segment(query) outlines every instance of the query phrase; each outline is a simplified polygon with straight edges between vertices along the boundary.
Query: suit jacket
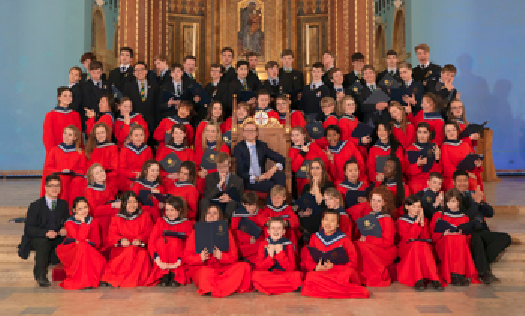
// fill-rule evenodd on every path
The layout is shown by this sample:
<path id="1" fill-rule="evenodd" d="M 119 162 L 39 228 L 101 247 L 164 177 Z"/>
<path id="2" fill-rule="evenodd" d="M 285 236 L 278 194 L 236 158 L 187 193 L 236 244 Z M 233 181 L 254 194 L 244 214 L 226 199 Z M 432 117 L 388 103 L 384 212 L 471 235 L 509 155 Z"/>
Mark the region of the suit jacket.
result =
<path id="1" fill-rule="evenodd" d="M 237 74 L 234 66 L 232 65 L 223 75 L 221 78 L 221 82 L 228 83 L 236 79 L 237 78 Z"/>
<path id="2" fill-rule="evenodd" d="M 163 76 L 162 73 L 160 75 L 156 77 L 157 81 L 157 85 L 160 87 L 167 81 L 171 81 L 171 70 L 169 69 L 167 69 Z"/>
<path id="3" fill-rule="evenodd" d="M 245 183 L 249 183 L 250 179 L 249 171 L 251 162 L 249 150 L 247 146 L 246 141 L 243 140 L 237 144 L 234 148 L 234 154 L 236 165 L 236 173 L 239 177 L 243 179 Z M 265 172 L 266 159 L 270 159 L 277 163 L 281 163 L 284 168 L 285 164 L 285 159 L 283 156 L 269 148 L 265 142 L 256 139 L 256 148 L 258 159 L 259 165 L 261 169 L 261 173 Z"/>
<path id="4" fill-rule="evenodd" d="M 208 174 L 205 178 L 205 182 L 204 199 L 209 200 L 216 198 L 222 194 L 234 189 L 237 192 L 234 194 L 229 194 L 231 199 L 238 203 L 241 201 L 242 195 L 244 191 L 244 184 L 242 179 L 238 176 L 232 173 L 231 173 L 227 184 L 224 191 L 221 192 L 217 186 L 220 181 L 220 177 L 218 172 Z"/>
<path id="5" fill-rule="evenodd" d="M 278 96 L 282 94 L 285 94 L 284 89 L 284 88 L 281 83 L 281 79 L 279 77 L 279 84 L 275 85 L 272 86 L 270 81 L 269 79 L 265 80 L 261 83 L 261 89 L 265 89 L 265 90 L 269 91 L 272 98 L 276 98 Z"/>
<path id="6" fill-rule="evenodd" d="M 159 89 L 158 85 L 154 82 L 147 81 L 147 92 L 146 99 L 143 103 L 140 93 L 137 80 L 131 82 L 127 82 L 124 86 L 123 95 L 129 97 L 133 104 L 133 108 L 134 112 L 142 114 L 148 126 L 149 131 L 151 131 L 150 134 L 153 134 L 156 126 L 160 120 L 157 120 Z"/>
<path id="7" fill-rule="evenodd" d="M 345 75 L 344 74 L 343 87 L 348 88 L 353 85 L 356 81 L 358 81 L 364 86 L 366 86 L 366 83 L 362 76 L 362 74 L 360 79 L 355 75 L 354 71 L 353 71 L 349 73 Z"/>
<path id="8" fill-rule="evenodd" d="M 385 69 L 385 70 L 377 74 L 376 81 L 377 84 L 379 84 L 379 83 L 382 79 L 388 72 L 388 69 Z M 404 82 L 403 81 L 400 76 L 398 68 L 392 77 L 397 80 L 400 83 Z"/>
<path id="9" fill-rule="evenodd" d="M 82 97 L 81 100 L 80 105 L 78 105 L 78 110 L 81 117 L 82 124 L 84 125 L 87 119 L 86 116 L 85 109 L 90 109 L 95 110 L 98 114 L 98 105 L 102 96 L 107 95 L 113 95 L 112 91 L 111 86 L 108 81 L 102 80 L 102 89 L 101 89 L 94 85 L 93 81 L 91 79 L 83 83 L 82 83 L 80 88 Z"/>
<path id="10" fill-rule="evenodd" d="M 168 106 L 168 103 L 161 100 L 162 91 L 168 91 L 175 94 L 175 87 L 172 79 L 167 78 L 164 82 L 163 86 L 160 88 L 158 109 L 157 116 L 159 122 L 164 118 L 174 116 L 177 114 L 177 110 L 173 107 Z M 182 76 L 181 80 L 182 86 L 181 92 L 181 96 L 188 96 L 188 88 L 193 80 L 186 76 Z"/>
<path id="11" fill-rule="evenodd" d="M 47 219 L 51 211 L 48 207 L 46 202 L 45 195 L 29 205 L 24 230 L 24 235 L 30 238 L 44 238 L 48 230 L 46 227 Z M 58 198 L 54 212 L 56 212 L 55 223 L 59 229 L 64 227 L 65 221 L 70 217 L 68 206 L 66 201 Z"/>
<path id="12" fill-rule="evenodd" d="M 285 72 L 283 68 L 279 68 L 279 84 L 283 86 L 283 93 L 292 94 L 292 91 L 301 91 L 305 84 L 304 81 L 303 73 L 299 71 L 294 69 L 289 73 Z"/>
<path id="13" fill-rule="evenodd" d="M 71 109 L 80 113 L 80 108 L 82 101 L 82 94 L 81 83 L 79 82 L 71 87 L 72 94 L 73 98 L 72 102 L 70 106 Z"/>
<path id="14" fill-rule="evenodd" d="M 247 76 L 247 78 L 251 78 L 249 80 L 255 83 L 258 89 L 261 87 L 261 82 L 258 75 L 255 71 L 249 70 Z"/>
<path id="15" fill-rule="evenodd" d="M 221 101 L 224 105 L 224 110 L 227 118 L 232 115 L 232 99 L 234 94 L 238 95 L 239 92 L 244 90 L 243 86 L 239 80 L 236 77 L 233 81 L 229 82 L 228 87 L 227 93 L 222 92 Z M 258 89 L 258 79 L 256 80 L 252 77 L 247 76 L 246 78 L 247 90 L 256 92 Z"/>
<path id="16" fill-rule="evenodd" d="M 322 80 L 325 86 L 326 86 L 330 89 L 333 88 L 333 84 L 329 78 L 330 70 L 329 70 L 325 72 L 322 77 Z"/>
<path id="17" fill-rule="evenodd" d="M 485 221 L 485 218 L 490 218 L 494 216 L 493 207 L 489 204 L 483 201 L 480 203 L 476 203 L 473 198 L 471 191 L 467 191 L 462 193 L 462 207 L 465 213 L 469 218 L 469 220 L 474 221 L 474 228 L 477 230 L 487 230 L 489 229 Z"/>
<path id="18" fill-rule="evenodd" d="M 87 77 L 88 74 L 87 73 L 83 73 L 81 74 L 81 78 L 79 82 L 79 83 L 83 83 L 87 81 L 88 80 Z M 102 81 L 103 80 L 107 80 L 107 77 L 105 73 L 104 72 L 101 76 Z"/>
<path id="19" fill-rule="evenodd" d="M 125 84 L 129 82 L 133 82 L 137 81 L 133 74 L 133 66 L 130 65 L 125 73 L 121 73 L 120 67 L 114 69 L 110 71 L 109 76 L 109 81 L 111 85 L 115 85 L 115 87 L 121 91 L 123 91 Z"/>
<path id="20" fill-rule="evenodd" d="M 430 63 L 428 67 L 424 68 L 423 68 L 419 65 L 413 68 L 413 79 L 418 82 L 423 82 L 433 77 L 435 78 L 439 78 L 441 70 L 441 66 L 431 63 Z"/>

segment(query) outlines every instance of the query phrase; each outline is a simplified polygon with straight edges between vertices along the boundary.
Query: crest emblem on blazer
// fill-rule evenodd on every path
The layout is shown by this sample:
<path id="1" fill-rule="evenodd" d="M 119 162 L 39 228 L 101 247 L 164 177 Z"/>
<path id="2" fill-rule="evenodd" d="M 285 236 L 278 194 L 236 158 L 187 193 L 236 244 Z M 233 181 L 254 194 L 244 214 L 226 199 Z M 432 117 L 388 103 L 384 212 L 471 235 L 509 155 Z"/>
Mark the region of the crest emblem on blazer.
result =
<path id="1" fill-rule="evenodd" d="M 313 127 L 313 131 L 315 132 L 319 132 L 319 131 L 318 127 Z"/>
<path id="2" fill-rule="evenodd" d="M 430 203 L 432 202 L 432 199 L 429 195 L 427 198 L 427 202 Z"/>
<path id="3" fill-rule="evenodd" d="M 317 97 L 321 97 L 321 91 L 318 91 L 317 93 Z"/>
<path id="4" fill-rule="evenodd" d="M 305 166 L 301 166 L 300 170 L 303 172 L 306 172 L 307 171 L 307 167 Z"/>
<path id="5" fill-rule="evenodd" d="M 385 85 L 390 86 L 391 84 L 390 80 L 387 79 L 383 82 L 385 82 Z"/>
<path id="6" fill-rule="evenodd" d="M 297 76 L 294 76 L 294 80 L 297 80 Z"/>
<path id="7" fill-rule="evenodd" d="M 210 154 L 208 158 L 208 161 L 213 162 L 214 162 L 214 154 Z"/>
<path id="8" fill-rule="evenodd" d="M 168 158 L 167 162 L 170 167 L 174 165 L 174 163 L 173 159 L 169 158 Z"/>
<path id="9" fill-rule="evenodd" d="M 359 91 L 357 87 L 354 87 L 353 90 L 355 93 L 358 93 Z"/>
<path id="10" fill-rule="evenodd" d="M 107 89 L 107 85 L 103 85 L 103 89 Z"/>
<path id="11" fill-rule="evenodd" d="M 124 75 L 124 77 L 128 77 L 128 73 L 126 72 Z"/>

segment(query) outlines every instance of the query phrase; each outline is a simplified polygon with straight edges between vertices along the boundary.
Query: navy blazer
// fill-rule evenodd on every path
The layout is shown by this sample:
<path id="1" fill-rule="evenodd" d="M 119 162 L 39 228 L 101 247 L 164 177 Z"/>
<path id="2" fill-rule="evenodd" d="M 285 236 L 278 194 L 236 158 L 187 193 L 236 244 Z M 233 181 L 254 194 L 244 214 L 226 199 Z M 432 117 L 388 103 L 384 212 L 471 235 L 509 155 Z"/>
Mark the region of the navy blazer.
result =
<path id="1" fill-rule="evenodd" d="M 234 154 L 236 165 L 236 174 L 246 182 L 249 182 L 250 178 L 249 172 L 250 168 L 251 159 L 250 158 L 250 153 L 246 143 L 247 142 L 243 140 L 237 144 L 234 148 Z M 285 159 L 283 156 L 269 148 L 265 142 L 256 139 L 256 149 L 259 162 L 259 165 L 261 169 L 261 173 L 265 173 L 265 164 L 267 159 L 271 159 L 276 163 L 280 163 L 285 167 Z"/>

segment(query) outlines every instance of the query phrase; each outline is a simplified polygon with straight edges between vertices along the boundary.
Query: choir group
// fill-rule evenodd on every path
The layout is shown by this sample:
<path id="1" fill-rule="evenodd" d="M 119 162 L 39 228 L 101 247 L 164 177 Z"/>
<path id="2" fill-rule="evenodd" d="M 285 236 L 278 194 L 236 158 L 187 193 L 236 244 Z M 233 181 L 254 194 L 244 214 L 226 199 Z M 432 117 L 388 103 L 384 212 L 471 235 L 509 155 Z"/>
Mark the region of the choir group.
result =
<path id="1" fill-rule="evenodd" d="M 48 265 L 60 261 L 65 269 L 64 290 L 99 287 L 178 286 L 193 283 L 200 294 L 219 297 L 256 290 L 269 295 L 296 291 L 306 296 L 329 298 L 369 298 L 369 287 L 389 286 L 393 280 L 421 291 L 429 287 L 442 291 L 447 284 L 462 286 L 482 282 L 489 284 L 495 280 L 489 265 L 511 242 L 508 234 L 489 231 L 484 218 L 493 216 L 493 208 L 485 201 L 481 176 L 483 156 L 474 152 L 484 124 L 468 124 L 464 105 L 453 84 L 456 68 L 452 65 L 439 66 L 429 62 L 429 47 L 422 43 L 414 48 L 420 64 L 414 68 L 407 62 L 398 63 L 397 52 L 387 51 L 387 70 L 377 74 L 360 52 L 351 56 L 353 71 L 346 75 L 334 65 L 335 55 L 327 51 L 311 69 L 311 83 L 305 85 L 302 72 L 291 68 L 295 57 L 291 50 L 282 51 L 281 69 L 276 61 L 266 63 L 267 80 L 260 81 L 256 72 L 257 54 L 249 54 L 233 67 L 234 50 L 227 47 L 221 51 L 222 63 L 210 66 L 212 82 L 203 87 L 193 77 L 196 57 L 186 56 L 183 63 L 168 66 L 165 56 L 156 56 L 154 71 L 141 61 L 132 65 L 133 51 L 129 46 L 120 48 L 120 67 L 110 71 L 107 81 L 95 54 L 85 53 L 81 60 L 88 73 L 75 66 L 69 72 L 70 85 L 58 88 L 58 105 L 44 118 L 43 139 L 46 155 L 43 169 L 42 198 L 29 207 L 21 249 L 36 249 L 35 279 L 42 286 L 50 286 L 46 276 Z M 292 192 L 286 191 L 285 158 L 257 137 L 259 127 L 252 117 L 262 112 L 283 124 L 290 119 L 292 145 L 288 153 L 293 173 Z M 244 139 L 231 148 L 232 109 Z M 273 167 L 267 169 L 266 160 L 274 161 Z"/>

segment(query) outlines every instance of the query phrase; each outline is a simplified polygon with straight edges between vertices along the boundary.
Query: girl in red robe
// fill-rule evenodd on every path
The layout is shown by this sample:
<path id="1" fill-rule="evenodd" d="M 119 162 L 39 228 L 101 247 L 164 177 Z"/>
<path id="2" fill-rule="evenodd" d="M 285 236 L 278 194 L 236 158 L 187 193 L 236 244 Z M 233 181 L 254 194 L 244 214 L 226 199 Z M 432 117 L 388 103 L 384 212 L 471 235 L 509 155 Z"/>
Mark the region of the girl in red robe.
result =
<path id="1" fill-rule="evenodd" d="M 116 188 L 108 186 L 106 181 L 107 177 L 102 165 L 98 164 L 94 164 L 90 166 L 86 175 L 88 184 L 85 192 L 85 196 L 89 204 L 90 216 L 92 216 L 95 223 L 99 227 L 100 237 L 99 249 L 103 251 L 111 246 L 111 245 L 106 244 L 111 220 L 118 212 L 122 203 L 114 198 L 117 192 Z"/>
<path id="2" fill-rule="evenodd" d="M 312 161 L 313 159 L 318 157 L 324 160 L 325 166 L 330 166 L 329 159 L 319 146 L 315 142 L 307 141 L 308 137 L 306 131 L 301 127 L 293 127 L 291 131 L 291 137 L 292 145 L 289 150 L 288 153 L 292 163 L 292 170 L 295 174 L 302 168 L 305 161 Z M 308 179 L 295 177 L 295 186 L 298 193 L 302 192 L 304 185 L 308 183 Z"/>
<path id="3" fill-rule="evenodd" d="M 389 214 L 395 214 L 395 208 L 392 193 L 384 185 L 373 189 L 371 193 L 371 205 L 370 212 L 374 214 L 377 218 L 382 231 L 382 238 L 370 236 L 361 236 L 356 243 L 356 248 L 358 252 L 358 271 L 360 271 L 362 283 L 368 286 L 373 286 L 382 287 L 390 285 L 391 279 L 387 267 L 393 263 L 397 256 L 397 249 L 394 244 L 395 228 L 394 222 Z"/>
<path id="4" fill-rule="evenodd" d="M 443 187 L 445 191 L 453 188 L 453 182 L 452 178 L 453 174 L 457 169 L 458 164 L 467 156 L 474 153 L 470 144 L 469 143 L 459 139 L 459 125 L 455 122 L 448 122 L 445 126 L 446 140 L 441 149 L 441 158 L 444 178 Z M 469 175 L 469 190 L 474 190 L 479 184 L 481 187 L 482 192 L 483 190 L 483 183 L 481 175 L 482 170 L 482 161 L 478 159 L 475 163 L 475 168 L 471 170 L 466 170 Z"/>
<path id="5" fill-rule="evenodd" d="M 289 111 L 290 101 L 288 97 L 284 95 L 281 95 L 276 98 L 276 109 L 279 116 L 279 121 L 284 127 L 286 124 L 286 112 Z M 302 127 L 304 130 L 306 127 L 306 121 L 301 111 L 296 110 L 292 110 L 289 112 L 290 118 L 290 124 L 292 128 L 297 127 Z"/>
<path id="6" fill-rule="evenodd" d="M 148 285 L 148 281 L 151 274 L 152 268 L 150 257 L 146 249 L 148 239 L 152 229 L 152 223 L 149 215 L 142 211 L 139 207 L 139 200 L 137 195 L 133 191 L 128 191 L 122 195 L 121 208 L 118 214 L 112 218 L 108 238 L 108 244 L 112 245 L 110 257 L 101 280 L 104 285 L 110 285 L 114 287 L 131 287 L 144 286 Z"/>
<path id="7" fill-rule="evenodd" d="M 178 115 L 171 117 L 167 117 L 163 119 L 155 130 L 153 137 L 159 142 L 159 148 L 165 147 L 165 134 L 167 133 L 171 134 L 172 128 L 175 124 L 179 124 L 184 127 L 185 137 L 188 146 L 192 146 L 194 139 L 194 131 L 193 126 L 189 123 L 188 118 L 192 110 L 192 105 L 185 102 L 182 102 L 178 109 Z"/>
<path id="8" fill-rule="evenodd" d="M 151 233 L 148 242 L 148 250 L 153 261 L 153 269 L 151 277 L 151 285 L 158 284 L 164 286 L 174 286 L 185 285 L 187 280 L 183 264 L 184 256 L 183 257 L 186 240 L 193 230 L 193 221 L 186 219 L 186 208 L 184 200 L 179 197 L 170 196 L 166 202 L 165 216 L 158 220 Z"/>
<path id="9" fill-rule="evenodd" d="M 255 110 L 254 109 L 255 114 L 259 112 L 265 112 L 268 116 L 268 118 L 273 118 L 277 120 L 279 120 L 279 116 L 278 112 L 277 112 L 270 107 L 270 96 L 269 92 L 265 89 L 262 89 L 257 92 L 257 98 Z"/>
<path id="10" fill-rule="evenodd" d="M 444 209 L 440 212 L 436 212 L 433 217 L 431 225 L 432 233 L 432 238 L 435 244 L 435 249 L 440 261 L 439 266 L 443 283 L 464 286 L 468 286 L 470 281 L 474 283 L 479 283 L 477 274 L 470 250 L 470 237 L 461 231 L 457 232 L 451 232 L 448 230 L 442 233 L 435 232 L 436 223 L 440 220 L 444 220 L 456 227 L 469 222 L 469 218 L 461 209 L 461 204 L 462 194 L 456 189 L 451 189 L 445 193 Z"/>
<path id="11" fill-rule="evenodd" d="M 285 224 L 283 220 L 279 218 L 273 218 L 268 221 L 268 232 L 269 238 L 259 243 L 256 262 L 255 263 L 255 271 L 252 272 L 252 282 L 254 287 L 259 291 L 268 295 L 288 293 L 296 290 L 300 288 L 302 283 L 300 271 L 296 271 L 295 256 L 295 252 L 293 244 L 287 239 L 283 237 L 285 233 Z"/>
<path id="12" fill-rule="evenodd" d="M 187 161 L 194 161 L 194 152 L 192 148 L 188 146 L 186 139 L 185 129 L 184 125 L 180 124 L 173 124 L 171 131 L 171 137 L 167 145 L 158 148 L 156 156 L 156 161 L 162 161 L 165 157 L 171 153 L 174 153 L 182 162 Z M 170 174 L 163 170 L 162 169 L 161 174 L 163 181 L 173 180 L 177 180 L 179 176 L 176 172 Z"/>
<path id="13" fill-rule="evenodd" d="M 354 98 L 351 96 L 344 96 L 341 100 L 337 105 L 337 113 L 339 117 L 338 125 L 341 130 L 341 141 L 351 141 L 355 146 L 359 146 L 360 139 L 352 137 L 352 133 L 356 127 L 359 123 L 358 119 L 355 116 L 356 106 Z M 366 139 L 364 144 L 366 146 Z"/>
<path id="14" fill-rule="evenodd" d="M 448 118 L 452 121 L 456 121 L 459 125 L 461 134 L 469 124 L 468 120 L 467 120 L 465 111 L 463 103 L 460 99 L 453 99 L 450 104 L 450 108 L 448 114 Z M 466 137 L 462 138 L 462 140 L 470 143 L 472 147 L 472 150 L 474 150 L 480 137 L 480 133 L 474 133 Z"/>
<path id="15" fill-rule="evenodd" d="M 360 191 L 365 192 L 369 189 L 369 185 L 367 181 L 360 181 L 359 178 L 360 171 L 359 166 L 355 160 L 351 159 L 344 164 L 345 173 L 345 181 L 339 182 L 336 187 L 337 191 L 340 192 L 344 200 L 344 204 L 347 213 L 352 221 L 354 221 L 363 216 L 362 212 L 367 201 L 367 196 L 358 196 L 357 201 L 353 201 L 349 198 L 347 198 L 347 193 L 354 191 Z M 354 238 L 356 231 L 354 231 L 354 235 L 348 237 Z"/>
<path id="16" fill-rule="evenodd" d="M 310 240 L 309 247 L 303 247 L 301 255 L 301 268 L 306 271 L 306 275 L 301 292 L 302 295 L 320 298 L 369 298 L 369 293 L 367 289 L 359 285 L 359 277 L 356 271 L 357 265 L 357 254 L 353 244 L 347 236 L 338 229 L 339 220 L 339 216 L 338 212 L 328 210 L 323 213 L 322 224 L 322 229 L 318 232 L 314 234 Z M 309 250 L 310 247 L 323 252 L 331 251 L 337 248 L 343 248 L 347 255 L 349 260 L 346 264 L 335 264 L 329 261 L 325 261 L 321 259 L 317 262 L 313 260 Z"/>
<path id="17" fill-rule="evenodd" d="M 240 226 L 241 219 L 245 218 L 250 221 L 259 226 L 258 217 L 259 210 L 257 205 L 258 201 L 258 195 L 254 192 L 244 192 L 242 199 L 242 207 L 238 208 L 232 215 L 230 227 L 234 236 L 242 258 L 253 264 L 257 262 L 257 256 L 259 249 L 259 245 L 265 234 L 261 234 L 258 239 L 242 230 Z M 264 229 L 264 226 L 260 227 Z"/>
<path id="18" fill-rule="evenodd" d="M 324 198 L 325 204 L 328 210 L 333 210 L 339 213 L 339 228 L 347 237 L 351 239 L 354 234 L 354 223 L 344 208 L 344 204 L 342 196 L 340 192 L 335 188 L 327 188 L 323 194 Z"/>
<path id="19" fill-rule="evenodd" d="M 184 259 L 189 266 L 189 271 L 190 277 L 195 285 L 198 289 L 197 293 L 204 295 L 208 294 L 214 297 L 224 297 L 236 293 L 242 293 L 249 292 L 251 287 L 251 269 L 249 263 L 245 262 L 238 262 L 238 249 L 231 231 L 228 231 L 229 237 L 229 250 L 224 252 L 216 248 L 211 250 L 205 249 L 200 253 L 196 253 L 195 242 L 195 231 L 193 231 L 186 243 Z M 222 212 L 218 206 L 211 205 L 202 214 L 201 221 L 212 222 L 222 220 Z"/>
<path id="20" fill-rule="evenodd" d="M 109 126 L 102 122 L 99 122 L 93 126 L 94 133 L 90 134 L 85 149 L 85 155 L 88 161 L 86 166 L 88 167 L 96 163 L 101 164 L 106 172 L 106 179 L 107 185 L 118 190 L 118 179 L 119 157 L 119 153 L 118 148 L 115 144 L 111 142 L 111 131 Z"/>
<path id="21" fill-rule="evenodd" d="M 353 143 L 346 141 L 340 141 L 341 131 L 337 125 L 330 125 L 325 130 L 325 135 L 330 147 L 327 149 L 326 154 L 332 165 L 328 169 L 331 173 L 332 178 L 335 182 L 344 180 L 344 164 L 351 158 L 357 161 L 360 170 L 365 170 L 365 163 L 360 152 Z M 363 172 L 360 176 L 361 179 L 366 179 L 366 174 Z"/>
<path id="22" fill-rule="evenodd" d="M 432 93 L 426 93 L 422 100 L 421 109 L 416 113 L 409 113 L 408 118 L 413 126 L 417 126 L 421 122 L 427 122 L 430 126 L 432 130 L 434 135 L 433 140 L 438 146 L 442 145 L 445 138 L 443 133 L 444 121 L 439 109 L 438 105 L 440 102 L 439 97 Z M 406 107 L 406 109 L 410 109 L 412 107 Z"/>
<path id="23" fill-rule="evenodd" d="M 114 135 L 117 141 L 118 148 L 120 149 L 129 142 L 128 136 L 130 135 L 130 127 L 136 124 L 140 125 L 144 128 L 145 134 L 145 139 L 149 139 L 149 130 L 147 124 L 143 118 L 142 114 L 132 112 L 132 102 L 129 98 L 125 97 L 120 100 L 119 111 L 120 109 L 120 116 L 115 120 L 114 131 Z M 163 142 L 159 143 L 163 145 Z"/>
<path id="24" fill-rule="evenodd" d="M 151 148 L 145 143 L 145 129 L 140 125 L 133 125 L 130 129 L 130 138 L 131 142 L 121 149 L 119 156 L 119 168 L 118 172 L 119 176 L 119 191 L 124 192 L 130 190 L 133 184 L 131 180 L 139 178 L 144 162 L 152 158 Z"/>
<path id="25" fill-rule="evenodd" d="M 150 159 L 145 162 L 142 168 L 139 178 L 135 180 L 132 186 L 131 190 L 140 197 L 140 191 L 144 190 L 156 194 L 164 194 L 164 188 L 162 185 L 162 180 L 160 176 L 160 166 L 158 162 L 154 159 Z M 160 206 L 155 197 L 149 197 L 150 202 L 154 205 L 142 205 L 143 211 L 150 215 L 152 221 L 154 224 L 161 215 Z"/>
<path id="26" fill-rule="evenodd" d="M 376 186 L 379 186 L 381 184 L 386 186 L 392 193 L 394 198 L 394 202 L 397 212 L 391 216 L 395 220 L 404 214 L 403 208 L 404 200 L 411 194 L 407 185 L 403 183 L 403 176 L 402 172 L 401 163 L 397 157 L 391 157 L 385 162 L 384 171 L 384 180 L 381 182 L 376 182 Z"/>
<path id="27" fill-rule="evenodd" d="M 97 225 L 93 223 L 92 217 L 88 215 L 89 211 L 88 201 L 83 197 L 78 197 L 73 202 L 73 211 L 74 215 L 66 221 L 65 226 L 67 232 L 64 242 L 56 247 L 56 253 L 64 267 L 66 272 L 66 277 L 60 285 L 63 289 L 74 290 L 98 287 L 106 262 L 105 258 L 95 249 L 100 243 Z"/>
<path id="28" fill-rule="evenodd" d="M 415 139 L 415 128 L 407 119 L 406 113 L 403 107 L 400 103 L 396 101 L 392 101 L 389 106 L 388 109 L 393 121 L 392 126 L 392 132 L 394 137 L 402 147 L 405 151 L 409 146 L 411 146 Z"/>
<path id="29" fill-rule="evenodd" d="M 401 239 L 399 246 L 399 256 L 401 260 L 398 265 L 397 280 L 402 284 L 413 287 L 417 291 L 423 291 L 426 287 L 426 282 L 430 282 L 433 288 L 440 291 L 445 290 L 441 284 L 432 249 L 432 241 L 427 220 L 425 218 L 419 197 L 415 195 L 411 195 L 405 201 L 405 214 L 397 220 L 397 231 Z"/>
<path id="30" fill-rule="evenodd" d="M 98 106 L 98 113 L 94 110 L 88 109 L 86 111 L 87 118 L 85 129 L 85 134 L 89 136 L 90 135 L 94 125 L 97 123 L 104 123 L 110 128 L 111 132 L 109 135 L 112 135 L 112 131 L 114 130 L 114 115 L 112 111 L 114 107 L 114 99 L 112 95 L 104 95 L 100 100 Z"/>
<path id="31" fill-rule="evenodd" d="M 367 164 L 367 168 L 368 178 L 369 182 L 382 182 L 384 178 L 384 173 L 378 173 L 376 164 L 378 156 L 390 156 L 395 155 L 402 163 L 404 157 L 402 148 L 394 137 L 392 133 L 389 125 L 383 123 L 379 123 L 376 129 L 376 133 L 378 138 L 374 146 L 371 147 L 368 154 Z M 402 164 L 402 168 L 404 171 L 404 164 Z"/>
<path id="32" fill-rule="evenodd" d="M 333 125 L 338 126 L 338 119 L 337 115 L 335 111 L 336 103 L 334 99 L 330 97 L 325 97 L 321 99 L 320 104 L 322 112 L 317 118 L 318 121 L 323 122 L 323 126 L 325 130 L 329 126 Z M 315 140 L 315 144 L 316 143 L 324 150 L 329 146 L 329 142 L 328 142 L 325 134 L 325 137 L 320 138 Z"/>
<path id="33" fill-rule="evenodd" d="M 43 168 L 41 196 L 45 195 L 45 178 L 52 173 L 60 173 L 61 182 L 60 180 L 61 188 L 59 198 L 68 201 L 68 204 L 71 205 L 70 195 L 71 191 L 71 182 L 76 177 L 82 177 L 85 172 L 86 164 L 85 156 L 80 146 L 81 132 L 75 125 L 70 125 L 63 130 L 63 142 L 49 151 L 46 156 Z"/>
<path id="34" fill-rule="evenodd" d="M 58 95 L 57 94 L 58 105 L 51 111 L 46 114 L 43 124 L 43 142 L 46 152 L 48 152 L 63 141 L 63 136 L 64 128 L 70 125 L 76 126 L 80 130 L 82 130 L 79 113 L 69 108 L 72 101 L 72 91 L 67 87 L 61 87 L 57 89 Z"/>
<path id="35" fill-rule="evenodd" d="M 205 128 L 208 122 L 216 122 L 220 123 L 222 134 L 231 129 L 231 118 L 224 120 L 223 106 L 220 101 L 212 101 L 208 108 L 208 112 L 205 120 L 199 123 L 195 135 L 195 150 L 199 149 L 202 145 L 202 139 Z"/>
<path id="36" fill-rule="evenodd" d="M 203 195 L 205 186 L 205 178 L 208 174 L 212 173 L 217 172 L 216 168 L 207 170 L 207 169 L 202 168 L 201 163 L 205 153 L 208 148 L 216 152 L 220 151 L 225 153 L 230 154 L 230 150 L 229 146 L 225 143 L 223 141 L 222 133 L 220 129 L 220 125 L 212 122 L 207 124 L 202 138 L 202 143 L 200 147 L 195 151 L 194 161 L 198 168 L 197 188 L 200 194 Z"/>
<path id="37" fill-rule="evenodd" d="M 441 164 L 440 159 L 441 151 L 438 146 L 430 141 L 431 135 L 430 137 L 431 129 L 427 122 L 419 122 L 417 129 L 417 138 L 416 142 L 407 147 L 404 160 L 406 165 L 406 175 L 408 179 L 408 185 L 411 193 L 416 193 L 426 188 L 430 173 L 433 172 L 441 173 Z M 431 153 L 432 155 L 428 157 L 421 157 L 414 163 L 410 163 L 409 158 L 409 153 L 414 151 Z M 428 163 L 428 159 L 433 159 L 432 165 L 431 169 L 423 171 L 423 167 Z"/>
<path id="38" fill-rule="evenodd" d="M 165 192 L 170 195 L 182 197 L 186 201 L 187 207 L 187 218 L 191 220 L 195 220 L 197 216 L 198 211 L 198 207 L 199 193 L 195 185 L 195 180 L 196 176 L 195 169 L 195 165 L 193 161 L 186 161 L 181 164 L 179 174 L 179 179 L 175 181 L 168 178 L 164 186 L 166 187 Z"/>

